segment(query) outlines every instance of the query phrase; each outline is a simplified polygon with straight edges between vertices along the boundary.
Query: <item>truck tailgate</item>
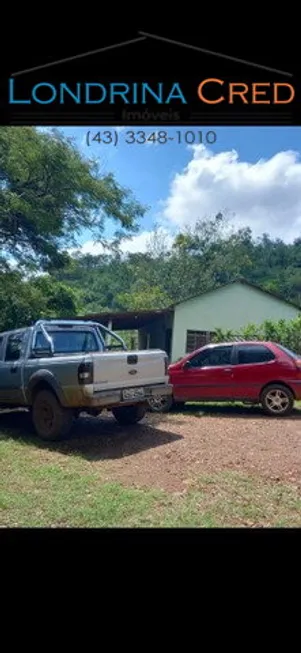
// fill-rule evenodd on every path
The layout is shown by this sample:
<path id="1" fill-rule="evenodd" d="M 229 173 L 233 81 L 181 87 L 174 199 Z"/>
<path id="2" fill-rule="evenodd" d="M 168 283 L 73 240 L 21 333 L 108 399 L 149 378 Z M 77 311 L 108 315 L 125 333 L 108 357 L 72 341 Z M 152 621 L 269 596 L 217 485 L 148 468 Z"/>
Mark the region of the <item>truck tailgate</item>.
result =
<path id="1" fill-rule="evenodd" d="M 163 383 L 167 383 L 167 374 L 165 365 L 166 355 L 164 351 L 158 350 L 105 352 L 92 354 L 94 373 L 94 391 L 107 390 L 117 388 L 136 387 Z"/>

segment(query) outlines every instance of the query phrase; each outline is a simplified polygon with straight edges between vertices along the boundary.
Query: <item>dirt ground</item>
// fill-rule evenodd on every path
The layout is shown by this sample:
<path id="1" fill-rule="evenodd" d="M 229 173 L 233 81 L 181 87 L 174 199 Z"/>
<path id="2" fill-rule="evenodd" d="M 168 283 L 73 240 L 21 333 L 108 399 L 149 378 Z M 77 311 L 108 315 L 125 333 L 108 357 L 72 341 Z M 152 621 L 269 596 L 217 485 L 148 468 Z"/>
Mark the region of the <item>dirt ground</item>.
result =
<path id="1" fill-rule="evenodd" d="M 97 418 L 81 418 L 74 427 L 71 439 L 62 443 L 46 445 L 35 441 L 43 449 L 55 450 L 61 454 L 68 456 L 76 454 L 90 463 L 95 472 L 100 472 L 105 481 L 115 481 L 137 487 L 150 487 L 176 492 L 184 492 L 198 476 L 226 470 L 252 474 L 275 481 L 291 483 L 301 490 L 301 410 L 296 411 L 291 417 L 278 419 L 264 416 L 260 408 L 207 406 L 186 409 L 185 412 L 162 415 L 149 414 L 140 424 L 133 427 L 120 427 L 111 416 L 105 414 Z M 27 413 L 1 414 L 1 431 L 6 428 L 29 431 L 32 438 L 32 429 Z"/>

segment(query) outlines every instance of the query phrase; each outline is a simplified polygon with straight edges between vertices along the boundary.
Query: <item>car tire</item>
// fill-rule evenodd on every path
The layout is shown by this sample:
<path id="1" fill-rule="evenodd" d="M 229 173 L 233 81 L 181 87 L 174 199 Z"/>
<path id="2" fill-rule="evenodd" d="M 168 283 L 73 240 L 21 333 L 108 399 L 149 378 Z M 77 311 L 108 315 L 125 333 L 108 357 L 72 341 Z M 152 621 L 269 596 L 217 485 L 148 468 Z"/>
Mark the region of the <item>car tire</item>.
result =
<path id="1" fill-rule="evenodd" d="M 289 415 L 292 411 L 294 406 L 294 396 L 289 388 L 281 384 L 269 384 L 263 391 L 261 395 L 261 402 L 263 409 L 265 413 L 271 416 L 277 417 L 281 417 Z"/>
<path id="2" fill-rule="evenodd" d="M 163 395 L 154 395 L 148 399 L 148 401 L 151 412 L 158 413 L 166 413 L 170 411 L 173 406 L 174 402 L 173 397 L 170 395 L 165 396 Z"/>
<path id="3" fill-rule="evenodd" d="M 144 405 L 140 404 L 132 406 L 119 406 L 115 408 L 112 408 L 112 413 L 119 424 L 124 425 L 130 425 L 135 424 L 141 421 L 144 417 L 147 411 L 147 407 L 143 404 Z"/>
<path id="4" fill-rule="evenodd" d="M 52 391 L 45 390 L 41 390 L 34 398 L 32 409 L 32 419 L 35 430 L 39 438 L 45 441 L 58 441 L 67 437 L 71 429 L 73 418 L 73 412 L 69 409 L 63 408 Z"/>

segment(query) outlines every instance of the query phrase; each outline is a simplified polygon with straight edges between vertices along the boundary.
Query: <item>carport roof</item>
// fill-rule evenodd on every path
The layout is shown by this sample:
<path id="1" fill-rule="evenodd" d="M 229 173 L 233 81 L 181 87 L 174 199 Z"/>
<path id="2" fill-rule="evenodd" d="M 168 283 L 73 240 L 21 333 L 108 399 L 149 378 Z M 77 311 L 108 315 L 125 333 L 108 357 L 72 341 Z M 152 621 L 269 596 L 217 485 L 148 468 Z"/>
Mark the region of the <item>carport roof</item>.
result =
<path id="1" fill-rule="evenodd" d="M 113 312 L 88 314 L 75 318 L 81 320 L 91 320 L 99 322 L 105 326 L 107 326 L 111 320 L 112 322 L 112 330 L 129 330 L 141 328 L 148 323 L 162 317 L 173 314 L 173 308 L 168 309 L 143 311 Z"/>

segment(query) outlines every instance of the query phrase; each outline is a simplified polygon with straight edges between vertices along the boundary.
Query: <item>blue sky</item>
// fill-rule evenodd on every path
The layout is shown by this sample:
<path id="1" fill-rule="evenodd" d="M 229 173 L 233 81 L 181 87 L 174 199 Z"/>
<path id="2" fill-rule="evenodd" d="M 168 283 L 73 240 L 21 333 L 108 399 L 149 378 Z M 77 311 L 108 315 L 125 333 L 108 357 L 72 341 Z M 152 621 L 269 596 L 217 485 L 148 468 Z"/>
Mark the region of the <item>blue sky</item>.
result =
<path id="1" fill-rule="evenodd" d="M 140 240 L 134 237 L 132 249 L 145 249 L 145 236 L 151 233 L 157 222 L 167 235 L 172 234 L 185 225 L 193 226 L 195 221 L 220 210 L 226 211 L 236 226 L 251 226 L 256 236 L 265 231 L 290 242 L 301 233 L 301 128 L 243 127 L 180 128 L 182 133 L 186 131 L 202 132 L 204 139 L 209 130 L 216 133 L 216 142 L 207 149 L 197 146 L 194 150 L 186 145 L 173 142 L 164 145 L 127 144 L 125 140 L 129 127 L 118 130 L 118 146 L 94 143 L 89 148 L 86 144 L 86 134 L 89 128 L 93 134 L 111 129 L 106 127 L 84 128 L 67 127 L 62 130 L 66 136 L 74 137 L 79 148 L 85 156 L 97 158 L 104 173 L 113 172 L 119 183 L 132 189 L 137 199 L 150 208 L 140 225 Z M 138 132 L 143 130 L 149 134 L 160 129 L 172 136 L 180 129 L 176 127 L 136 127 L 131 130 Z M 91 234 L 85 231 L 80 239 L 86 251 L 90 250 Z M 108 223 L 106 234 L 108 239 L 113 231 Z"/>

